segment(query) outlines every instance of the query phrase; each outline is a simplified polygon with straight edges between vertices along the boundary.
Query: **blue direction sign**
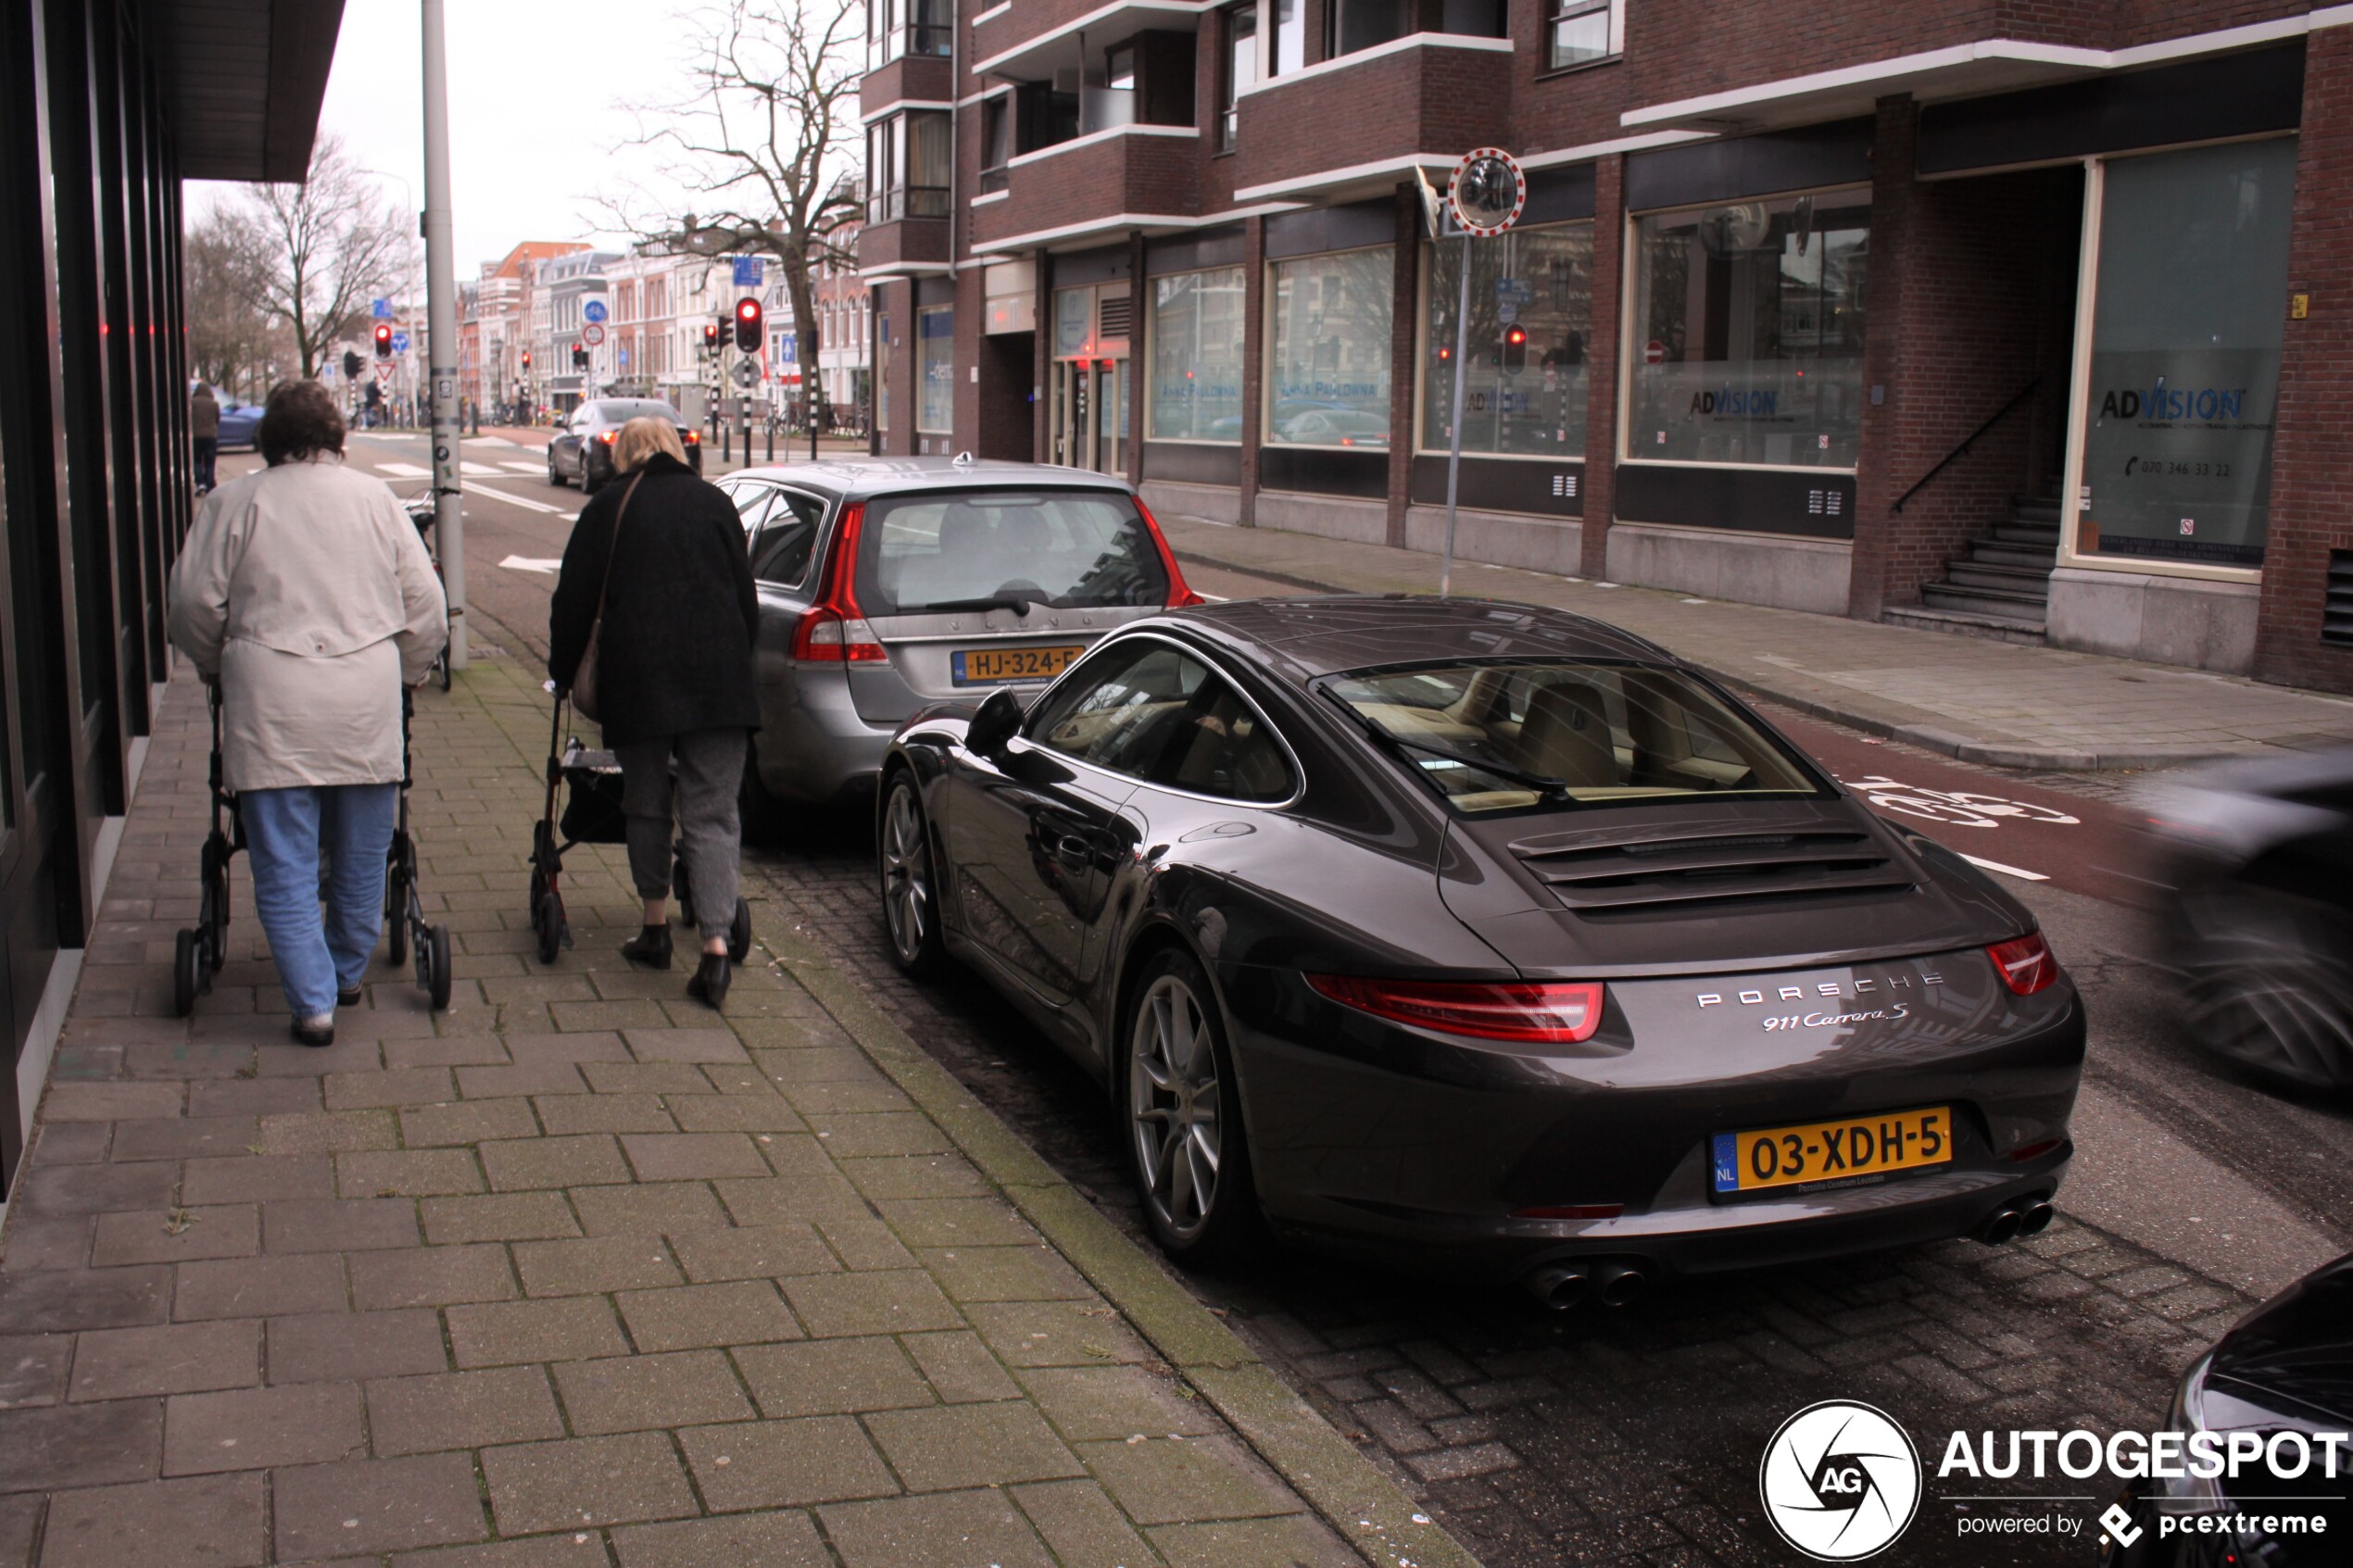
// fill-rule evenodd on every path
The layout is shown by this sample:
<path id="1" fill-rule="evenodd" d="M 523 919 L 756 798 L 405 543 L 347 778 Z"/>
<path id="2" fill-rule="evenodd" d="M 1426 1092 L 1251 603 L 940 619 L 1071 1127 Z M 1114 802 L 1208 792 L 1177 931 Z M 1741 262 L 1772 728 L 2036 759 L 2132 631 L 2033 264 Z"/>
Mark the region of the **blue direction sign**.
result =
<path id="1" fill-rule="evenodd" d="M 626 368 L 630 362 L 630 355 L 628 349 L 624 347 L 618 350 L 618 362 L 621 367 Z"/>
<path id="2" fill-rule="evenodd" d="M 371 318 L 377 320 L 389 320 L 393 313 L 391 303 L 388 298 L 376 298 L 371 300 Z"/>
<path id="3" fill-rule="evenodd" d="M 592 298 L 584 303 L 582 312 L 584 319 L 589 323 L 602 323 L 607 318 L 607 307 L 601 300 Z"/>
<path id="4" fill-rule="evenodd" d="M 1495 286 L 1496 296 L 1499 302 L 1521 305 L 1532 303 L 1533 295 L 1532 286 L 1524 280 L 1506 277 L 1497 279 Z"/>
<path id="5" fill-rule="evenodd" d="M 392 338 L 392 346 L 395 354 L 407 354 L 410 345 L 410 337 L 407 332 L 396 332 Z"/>
<path id="6" fill-rule="evenodd" d="M 763 286 L 764 271 L 763 258 L 756 256 L 736 257 L 733 263 L 733 283 L 735 287 L 759 288 Z"/>
<path id="7" fill-rule="evenodd" d="M 784 363 L 794 363 L 797 358 L 797 334 L 787 333 L 779 334 L 777 339 L 778 350 L 778 357 Z"/>

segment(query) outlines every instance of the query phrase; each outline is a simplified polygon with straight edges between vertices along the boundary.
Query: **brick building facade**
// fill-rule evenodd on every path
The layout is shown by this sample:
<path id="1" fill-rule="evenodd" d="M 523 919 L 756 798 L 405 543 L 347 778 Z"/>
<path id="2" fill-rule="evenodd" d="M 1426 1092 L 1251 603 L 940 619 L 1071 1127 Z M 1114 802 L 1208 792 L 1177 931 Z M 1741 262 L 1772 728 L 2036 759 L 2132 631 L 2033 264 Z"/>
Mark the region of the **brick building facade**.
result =
<path id="1" fill-rule="evenodd" d="M 2353 8 L 2236 0 L 1761 4 L 1761 0 L 1012 0 L 958 13 L 944 0 L 872 0 L 864 91 L 867 213 L 859 258 L 872 291 L 877 451 L 1026 458 L 1124 473 L 1158 509 L 1430 549 L 1441 540 L 1456 372 L 1464 383 L 1458 546 L 1465 557 L 1830 613 L 1894 620 L 2353 690 L 2353 453 L 2332 385 L 2353 311 L 2340 216 L 2353 172 Z M 1478 144 L 1507 149 L 1527 171 L 1527 209 L 1504 239 L 1432 238 L 1419 191 Z"/>

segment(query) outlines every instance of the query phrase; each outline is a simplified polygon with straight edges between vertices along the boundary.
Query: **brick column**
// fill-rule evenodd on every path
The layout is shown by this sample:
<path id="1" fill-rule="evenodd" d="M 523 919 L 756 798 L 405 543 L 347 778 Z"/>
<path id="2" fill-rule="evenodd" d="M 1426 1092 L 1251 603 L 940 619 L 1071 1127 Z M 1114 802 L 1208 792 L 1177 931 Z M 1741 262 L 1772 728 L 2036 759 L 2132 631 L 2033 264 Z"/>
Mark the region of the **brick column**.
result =
<path id="1" fill-rule="evenodd" d="M 1042 464 L 1051 461 L 1051 420 L 1052 324 L 1051 318 L 1052 257 L 1042 249 L 1036 253 L 1035 344 L 1032 416 L 1035 460 Z"/>
<path id="2" fill-rule="evenodd" d="M 1624 157 L 1603 157 L 1595 166 L 1595 200 L 1591 329 L 1588 335 L 1589 384 L 1579 570 L 1587 578 L 1606 579 L 1606 546 L 1614 508 L 1622 311 L 1631 308 L 1631 295 L 1622 276 L 1626 242 L 1626 220 L 1623 205 Z"/>
<path id="3" fill-rule="evenodd" d="M 1128 407 L 1126 459 L 1126 477 L 1131 484 L 1142 483 L 1142 459 L 1147 400 L 1142 378 L 1148 374 L 1147 358 L 1151 292 L 1146 270 L 1146 245 L 1140 231 L 1131 232 L 1129 245 L 1131 307 L 1127 371 Z"/>
<path id="4" fill-rule="evenodd" d="M 1397 187 L 1393 282 L 1391 384 L 1387 482 L 1387 545 L 1399 549 L 1406 546 L 1412 462 L 1417 433 L 1415 428 L 1416 358 L 1419 337 L 1417 277 L 1424 220 L 1417 184 L 1402 183 Z"/>
<path id="5" fill-rule="evenodd" d="M 1865 354 L 1848 614 L 1857 619 L 1875 620 L 1895 593 L 1894 576 L 1901 555 L 1896 534 L 1902 520 L 1891 513 L 1890 506 L 1909 482 L 1900 463 L 1905 384 L 1899 374 L 1906 334 L 1904 316 L 1918 197 L 1916 180 L 1917 108 L 1907 94 L 1879 99 L 1874 131 Z M 1871 402 L 1872 387 L 1885 388 L 1883 403 Z"/>
<path id="6" fill-rule="evenodd" d="M 1266 296 L 1264 219 L 1253 217 L 1244 220 L 1245 321 L 1241 399 L 1242 428 L 1239 458 L 1239 521 L 1242 526 L 1255 527 L 1254 508 L 1259 488 L 1259 460 L 1263 395 Z"/>
<path id="7" fill-rule="evenodd" d="M 2353 253 L 2345 245 L 2343 214 L 2347 189 L 2353 189 L 2353 28 L 2326 28 L 2309 35 L 2287 289 L 2309 296 L 2309 319 L 2286 320 L 2273 440 L 2273 475 L 2254 671 L 2260 679 L 2353 693 L 2353 650 L 2320 642 L 2329 551 L 2353 549 L 2353 517 L 2345 499 L 2353 489 L 2353 421 L 2343 395 L 2343 368 L 2353 356 Z"/>

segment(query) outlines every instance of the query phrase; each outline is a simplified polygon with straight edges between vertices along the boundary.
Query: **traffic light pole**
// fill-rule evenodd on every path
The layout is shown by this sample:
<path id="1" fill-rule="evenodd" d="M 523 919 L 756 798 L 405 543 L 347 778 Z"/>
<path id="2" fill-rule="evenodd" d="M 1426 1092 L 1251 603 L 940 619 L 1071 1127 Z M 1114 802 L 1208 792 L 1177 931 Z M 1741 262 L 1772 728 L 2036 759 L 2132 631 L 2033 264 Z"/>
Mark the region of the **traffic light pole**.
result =
<path id="1" fill-rule="evenodd" d="M 451 225 L 447 56 L 443 0 L 422 0 L 423 121 L 425 166 L 425 206 L 422 218 L 427 260 L 432 450 L 435 503 L 435 550 L 440 562 L 448 608 L 448 666 L 454 671 L 467 668 L 465 567 L 457 405 L 457 299 Z"/>

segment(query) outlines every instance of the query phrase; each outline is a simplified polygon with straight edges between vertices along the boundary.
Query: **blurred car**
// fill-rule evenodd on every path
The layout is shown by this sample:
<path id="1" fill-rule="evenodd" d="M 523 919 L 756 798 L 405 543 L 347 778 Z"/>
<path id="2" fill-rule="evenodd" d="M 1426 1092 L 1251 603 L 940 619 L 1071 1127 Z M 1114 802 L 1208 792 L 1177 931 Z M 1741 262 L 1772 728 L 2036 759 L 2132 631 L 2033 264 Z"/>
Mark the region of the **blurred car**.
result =
<path id="1" fill-rule="evenodd" d="M 2102 1568 L 2319 1568 L 2353 1560 L 2345 1536 L 2353 1529 L 2353 1452 L 2344 1438 L 2353 1428 L 2353 1255 L 2318 1270 L 2249 1313 L 2190 1367 L 2179 1386 L 2166 1431 L 2262 1442 L 2267 1459 L 2242 1465 L 2235 1476 L 2145 1479 L 2134 1482 L 2118 1502 L 2133 1516 L 2124 1532 L 2110 1532 Z M 2299 1434 L 2310 1458 L 2303 1474 L 2279 1474 L 2267 1462 L 2273 1438 Z M 2335 1461 L 2327 1463 L 2320 1454 L 2322 1434 L 2334 1435 Z M 2294 1442 L 2282 1447 L 2283 1466 L 2294 1458 Z"/>
<path id="2" fill-rule="evenodd" d="M 1385 416 L 1350 409 L 1308 409 L 1281 421 L 1275 427 L 1280 441 L 1306 445 L 1386 447 L 1389 437 L 1389 422 Z"/>
<path id="3" fill-rule="evenodd" d="M 255 446 L 258 429 L 263 411 L 260 405 L 239 402 L 225 395 L 220 395 L 217 450 L 251 449 Z"/>
<path id="4" fill-rule="evenodd" d="M 761 607 L 753 666 L 763 716 L 746 784 L 756 815 L 784 800 L 823 800 L 871 787 L 895 731 L 920 708 L 1005 687 L 1035 692 L 1111 630 L 1173 606 L 1196 602 L 1150 513 L 1124 482 L 1067 468 L 962 458 L 845 458 L 743 470 L 716 481 L 742 514 Z"/>
<path id="5" fill-rule="evenodd" d="M 2353 1088 L 2353 748 L 2221 764 L 2156 786 L 2143 797 L 2147 829 L 2154 836 L 2161 946 L 2185 993 L 2187 1035 L 2197 1046 L 2276 1081 L 2309 1088 Z"/>
<path id="6" fill-rule="evenodd" d="M 702 472 L 700 435 L 673 406 L 657 399 L 601 398 L 584 403 L 568 417 L 550 440 L 547 451 L 547 478 L 551 486 L 577 483 L 585 494 L 593 494 L 614 476 L 611 447 L 621 427 L 634 418 L 648 417 L 673 421 L 693 470 Z"/>
<path id="7" fill-rule="evenodd" d="M 1997 1243 L 2044 1228 L 2072 1152 L 2069 1125 L 2086 1042 L 2083 1004 L 2026 909 L 1960 857 L 1878 816 L 1712 680 L 1649 642 L 1586 617 L 1514 604 L 1395 596 L 1259 600 L 1187 608 L 1114 631 L 1026 709 L 1013 691 L 914 718 L 887 760 L 877 823 L 878 874 L 894 961 L 921 975 L 952 955 L 976 971 L 1103 1084 L 1155 1236 L 1177 1259 L 1217 1256 L 1268 1221 L 1277 1232 L 1453 1276 L 1518 1279 L 1550 1306 L 1633 1300 L 1652 1279 L 1793 1262 L 1970 1235 Z"/>

